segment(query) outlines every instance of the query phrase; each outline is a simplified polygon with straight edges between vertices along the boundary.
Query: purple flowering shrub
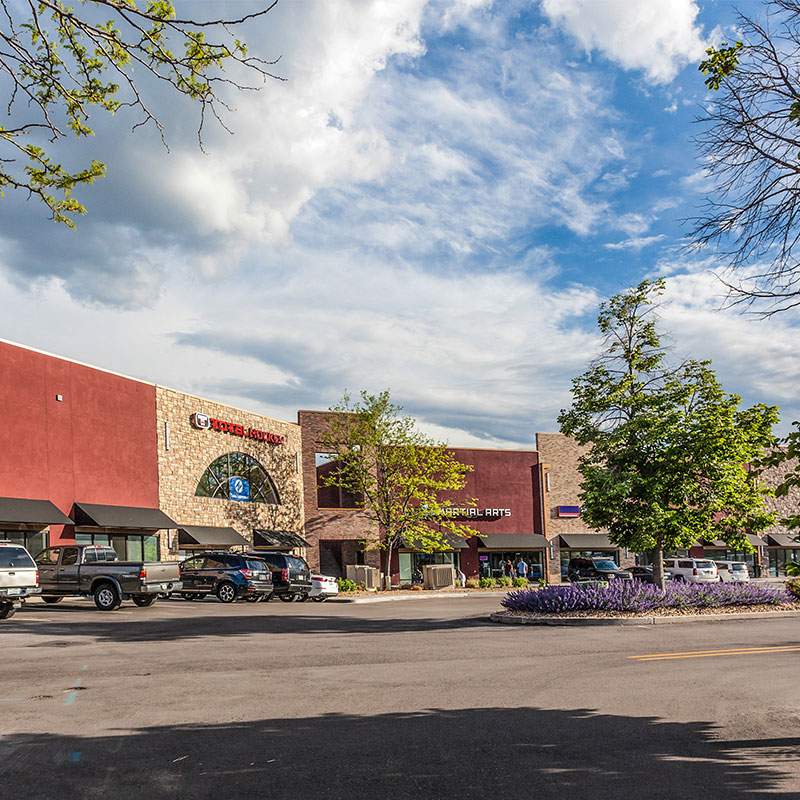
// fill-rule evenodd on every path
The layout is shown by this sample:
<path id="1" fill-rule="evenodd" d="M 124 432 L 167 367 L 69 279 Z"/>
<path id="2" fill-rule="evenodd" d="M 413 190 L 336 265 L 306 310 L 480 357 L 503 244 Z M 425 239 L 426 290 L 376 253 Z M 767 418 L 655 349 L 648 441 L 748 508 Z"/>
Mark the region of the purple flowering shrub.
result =
<path id="1" fill-rule="evenodd" d="M 537 590 L 523 590 L 509 593 L 500 603 L 508 610 L 541 613 L 560 613 L 577 611 L 649 612 L 657 609 L 690 608 L 704 609 L 730 606 L 779 605 L 794 602 L 795 598 L 784 589 L 752 583 L 721 583 L 697 584 L 678 582 L 668 582 L 664 590 L 640 581 L 614 580 L 606 586 L 571 584 L 554 585 Z"/>

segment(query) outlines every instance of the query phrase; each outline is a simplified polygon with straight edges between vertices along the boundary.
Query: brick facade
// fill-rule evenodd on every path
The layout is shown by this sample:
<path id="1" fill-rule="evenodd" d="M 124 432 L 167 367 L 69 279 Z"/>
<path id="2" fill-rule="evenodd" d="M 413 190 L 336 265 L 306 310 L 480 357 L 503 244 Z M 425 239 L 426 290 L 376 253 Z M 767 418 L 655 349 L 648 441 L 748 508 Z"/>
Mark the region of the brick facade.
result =
<path id="1" fill-rule="evenodd" d="M 341 572 L 341 567 L 355 563 L 362 549 L 361 541 L 376 541 L 379 534 L 378 526 L 362 510 L 355 508 L 319 508 L 317 501 L 317 478 L 315 454 L 324 451 L 320 443 L 329 427 L 333 412 L 301 410 L 297 412 L 301 435 L 301 463 L 302 479 L 305 489 L 304 498 L 305 538 L 309 543 L 307 558 L 312 569 L 335 574 Z M 364 553 L 364 563 L 380 568 L 380 553 L 373 550 Z"/>
<path id="2" fill-rule="evenodd" d="M 159 491 L 160 509 L 177 522 L 184 525 L 233 527 L 252 542 L 254 529 L 287 530 L 303 535 L 303 500 L 302 477 L 300 470 L 300 430 L 298 425 L 266 417 L 158 386 L 156 393 Z M 195 496 L 197 485 L 206 468 L 217 458 L 229 452 L 244 452 L 260 462 L 274 482 L 280 501 L 279 505 L 251 502 L 240 502 Z M 273 444 L 210 430 L 199 430 L 191 425 L 190 418 L 194 412 L 285 436 L 284 444 Z M 166 547 L 167 535 L 162 535 L 162 557 L 176 557 L 175 537 L 173 532 Z"/>

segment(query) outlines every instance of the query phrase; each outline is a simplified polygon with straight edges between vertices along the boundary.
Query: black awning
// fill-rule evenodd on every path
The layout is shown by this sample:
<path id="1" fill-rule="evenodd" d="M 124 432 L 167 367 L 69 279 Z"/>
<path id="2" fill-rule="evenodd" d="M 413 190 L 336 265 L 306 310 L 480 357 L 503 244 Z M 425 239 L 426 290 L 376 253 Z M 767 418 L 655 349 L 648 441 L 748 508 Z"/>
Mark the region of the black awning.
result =
<path id="1" fill-rule="evenodd" d="M 81 503 L 75 502 L 75 522 L 77 526 L 109 528 L 123 530 L 154 530 L 179 528 L 178 524 L 157 508 L 130 507 Z"/>
<path id="2" fill-rule="evenodd" d="M 479 537 L 480 546 L 490 549 L 510 551 L 518 551 L 544 549 L 547 545 L 547 541 L 544 536 L 537 534 L 481 534 Z"/>
<path id="3" fill-rule="evenodd" d="M 294 532 L 285 531 L 254 529 L 254 546 L 264 548 L 295 548 L 308 547 L 309 543 L 303 538 Z"/>
<path id="4" fill-rule="evenodd" d="M 796 538 L 792 535 L 788 533 L 776 531 L 765 535 L 767 545 L 770 546 L 786 548 L 800 548 L 800 538 Z"/>
<path id="5" fill-rule="evenodd" d="M 1 497 L 0 502 L 0 523 L 34 525 L 40 525 L 44 527 L 51 524 L 72 525 L 72 520 L 64 514 L 51 502 L 47 500 L 13 498 Z"/>
<path id="6" fill-rule="evenodd" d="M 178 539 L 179 545 L 192 546 L 198 545 L 212 547 L 250 546 L 248 540 L 231 527 L 198 526 L 179 526 L 178 531 Z"/>
<path id="7" fill-rule="evenodd" d="M 559 536 L 561 548 L 570 549 L 584 550 L 607 549 L 618 549 L 618 546 L 611 543 L 607 535 L 603 534 L 585 533 L 587 534 L 577 533 L 573 534 L 563 534 Z"/>

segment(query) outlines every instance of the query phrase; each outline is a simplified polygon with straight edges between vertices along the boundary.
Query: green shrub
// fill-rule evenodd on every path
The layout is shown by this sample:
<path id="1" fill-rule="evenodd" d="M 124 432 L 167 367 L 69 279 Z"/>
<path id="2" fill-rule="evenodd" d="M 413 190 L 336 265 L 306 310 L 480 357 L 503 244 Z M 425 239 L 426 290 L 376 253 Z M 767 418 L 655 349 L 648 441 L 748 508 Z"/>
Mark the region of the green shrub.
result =
<path id="1" fill-rule="evenodd" d="M 787 590 L 795 599 L 800 600 L 800 578 L 792 578 L 791 580 L 787 581 L 786 586 Z"/>
<path id="2" fill-rule="evenodd" d="M 528 585 L 528 580 L 522 576 L 514 578 L 512 583 L 513 587 L 522 588 L 526 588 Z"/>
<path id="3" fill-rule="evenodd" d="M 495 581 L 499 587 L 511 587 L 513 583 L 511 577 L 507 576 L 501 576 Z"/>
<path id="4" fill-rule="evenodd" d="M 483 577 L 485 578 L 480 578 L 479 583 L 479 588 L 493 588 L 497 585 L 497 581 L 493 578 Z"/>
<path id="5" fill-rule="evenodd" d="M 480 582 L 478 578 L 471 577 L 467 579 L 465 584 L 466 588 L 472 589 L 476 589 L 480 587 Z"/>
<path id="6" fill-rule="evenodd" d="M 800 563 L 792 561 L 794 562 L 787 563 L 785 570 L 787 576 L 794 577 L 800 576 Z"/>
<path id="7" fill-rule="evenodd" d="M 354 592 L 358 591 L 361 587 L 357 582 L 347 578 L 343 578 L 339 577 L 337 580 L 338 587 L 340 592 Z"/>

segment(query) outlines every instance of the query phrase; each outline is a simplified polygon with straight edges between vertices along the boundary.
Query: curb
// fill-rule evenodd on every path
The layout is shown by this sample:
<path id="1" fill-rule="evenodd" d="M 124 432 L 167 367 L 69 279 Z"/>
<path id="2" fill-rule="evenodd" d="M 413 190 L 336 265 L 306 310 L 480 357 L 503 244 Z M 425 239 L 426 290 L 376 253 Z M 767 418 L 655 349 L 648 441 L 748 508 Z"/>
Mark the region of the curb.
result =
<path id="1" fill-rule="evenodd" d="M 735 621 L 739 620 L 800 618 L 800 611 L 757 612 L 745 612 L 737 614 L 717 614 L 674 616 L 647 616 L 635 618 L 629 617 L 561 617 L 537 616 L 519 617 L 506 616 L 499 612 L 492 613 L 489 618 L 493 622 L 503 624 L 571 627 L 610 626 L 630 626 L 676 624 L 716 621 Z"/>
<path id="2" fill-rule="evenodd" d="M 378 595 L 373 597 L 339 598 L 331 598 L 325 602 L 332 603 L 365 604 L 375 603 L 392 602 L 410 600 L 417 601 L 422 600 L 445 599 L 452 599 L 470 597 L 501 597 L 507 594 L 507 590 L 495 592 L 454 592 L 432 593 L 428 592 L 402 595 L 390 595 L 386 596 Z"/>

